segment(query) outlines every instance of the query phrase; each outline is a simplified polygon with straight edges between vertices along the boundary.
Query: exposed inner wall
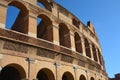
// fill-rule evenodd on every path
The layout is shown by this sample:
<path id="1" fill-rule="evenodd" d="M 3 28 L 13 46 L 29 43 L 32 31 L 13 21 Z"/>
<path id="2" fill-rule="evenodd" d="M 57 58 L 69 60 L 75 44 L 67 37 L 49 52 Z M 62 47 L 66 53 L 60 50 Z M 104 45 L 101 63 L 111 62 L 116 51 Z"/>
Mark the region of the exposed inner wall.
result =
<path id="1" fill-rule="evenodd" d="M 77 18 L 71 13 L 67 10 L 58 4 L 51 0 L 11 0 L 1 0 L 0 3 L 0 27 L 3 32 L 7 33 L 8 35 L 9 31 L 11 31 L 10 35 L 11 35 L 13 31 L 13 35 L 14 34 L 26 35 L 34 38 L 37 40 L 42 40 L 46 42 L 54 44 L 61 47 L 64 51 L 72 51 L 84 56 L 85 57 L 89 59 L 90 59 L 97 64 L 101 65 L 102 69 L 100 70 L 105 70 L 104 66 L 104 62 L 102 54 L 102 50 L 99 44 L 99 42 L 94 27 L 90 21 L 89 20 L 87 25 L 84 24 Z M 2 30 L 3 28 L 6 29 L 7 29 L 6 24 L 5 26 L 6 20 L 7 10 L 9 6 L 13 6 L 19 9 L 20 11 L 14 23 L 11 28 L 7 31 Z M 43 4 L 44 8 L 36 4 L 39 3 Z M 37 20 L 39 17 L 41 21 L 37 24 Z M 3 35 L 5 36 L 7 35 L 1 34 L 3 37 Z M 92 68 L 91 66 L 88 67 Z M 79 49 L 80 47 L 80 51 Z M 65 48 L 66 50 L 64 50 Z"/>
<path id="2" fill-rule="evenodd" d="M 16 1 L 9 1 L 8 4 L 9 5 L 3 3 L 7 0 L 4 0 L 2 4 L 1 2 L 1 10 L 3 10 L 5 8 L 6 11 L 7 8 L 7 6 L 14 6 L 20 9 L 20 12 L 18 16 L 11 29 L 15 31 L 20 32 L 26 34 L 27 34 L 31 36 L 38 37 L 36 38 L 41 38 L 48 41 L 54 42 L 55 37 L 57 36 L 61 37 L 60 40 L 60 41 L 57 39 L 60 45 L 65 46 L 69 48 L 72 48 L 72 50 L 75 50 L 75 43 L 73 37 L 74 39 L 75 34 L 73 33 L 78 32 L 80 36 L 81 35 L 86 38 L 90 41 L 90 45 L 92 43 L 97 46 L 101 54 L 101 49 L 97 40 L 97 38 L 96 34 L 94 30 L 94 28 L 91 22 L 88 22 L 87 26 L 86 26 L 73 15 L 68 11 L 64 8 L 54 2 L 47 2 L 46 0 L 40 1 L 42 0 L 36 0 L 35 3 L 35 4 L 31 2 Z M 54 31 L 58 30 L 62 32 L 64 32 L 64 29 L 63 31 L 59 30 L 61 27 L 60 25 L 61 23 L 67 25 L 64 27 L 67 27 L 68 33 L 65 33 L 63 37 L 59 35 L 63 35 L 63 34 L 52 36 Z M 39 23 L 38 27 L 34 27 L 36 26 L 36 20 L 37 18 L 41 18 L 43 20 Z M 36 5 L 37 2 L 41 2 L 45 7 L 45 9 L 41 8 L 39 7 L 41 6 Z M 57 30 L 53 29 L 52 26 L 54 26 L 53 22 L 54 23 L 57 23 L 59 27 Z M 3 20 L 1 19 L 1 24 L 5 24 L 5 20 L 3 18 Z M 5 10 L 4 12 L 2 11 L 0 11 L 4 14 L 7 14 Z M 57 32 L 53 34 L 60 34 Z M 0 17 L 5 17 L 4 15 Z M 71 43 L 71 45 L 67 45 L 70 43 Z M 71 40 L 69 42 L 66 41 Z M 92 57 L 92 58 L 94 57 L 90 56 L 88 57 Z M 67 35 L 69 35 L 70 36 L 65 36 Z M 92 54 L 91 52 L 89 55 Z M 63 43 L 65 41 L 67 42 Z M 37 29 L 37 33 L 36 31 Z M 17 26 L 18 25 L 20 26 Z M 51 26 L 51 29 L 50 27 Z M 34 35 L 31 35 L 32 34 Z M 64 38 L 65 37 L 65 40 Z"/>

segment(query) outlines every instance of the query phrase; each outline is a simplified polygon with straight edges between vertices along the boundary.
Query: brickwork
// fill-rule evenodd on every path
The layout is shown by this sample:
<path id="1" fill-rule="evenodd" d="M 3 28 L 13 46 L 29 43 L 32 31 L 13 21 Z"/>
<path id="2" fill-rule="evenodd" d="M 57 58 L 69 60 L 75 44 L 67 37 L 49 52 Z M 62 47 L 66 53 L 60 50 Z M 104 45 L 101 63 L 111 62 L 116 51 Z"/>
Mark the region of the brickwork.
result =
<path id="1" fill-rule="evenodd" d="M 106 71 L 104 67 L 104 62 L 100 45 L 98 41 L 98 38 L 93 25 L 89 20 L 87 25 L 83 24 L 80 20 L 67 10 L 52 0 L 0 0 L 0 80 L 10 80 L 8 79 L 15 80 L 108 80 L 107 77 Z M 6 16 L 9 14 L 7 12 L 10 6 L 13 6 L 20 10 L 17 17 L 10 29 L 7 29 L 7 20 Z M 44 8 L 39 5 L 36 3 L 40 3 L 44 5 Z M 38 24 L 37 20 L 39 19 L 41 20 Z"/>

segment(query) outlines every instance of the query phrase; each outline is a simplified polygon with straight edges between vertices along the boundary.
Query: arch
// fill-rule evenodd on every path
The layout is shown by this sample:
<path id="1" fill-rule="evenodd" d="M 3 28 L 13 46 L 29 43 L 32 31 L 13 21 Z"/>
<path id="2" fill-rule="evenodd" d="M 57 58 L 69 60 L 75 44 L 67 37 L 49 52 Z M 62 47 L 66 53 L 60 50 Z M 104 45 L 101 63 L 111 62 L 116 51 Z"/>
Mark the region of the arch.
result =
<path id="1" fill-rule="evenodd" d="M 82 74 L 79 78 L 79 80 L 86 80 L 85 76 L 83 75 Z"/>
<path id="2" fill-rule="evenodd" d="M 92 48 L 93 56 L 95 61 L 98 61 L 97 56 L 96 48 L 95 48 L 94 44 L 92 44 Z"/>
<path id="3" fill-rule="evenodd" d="M 18 80 L 25 79 L 26 78 L 26 74 L 24 69 L 19 65 L 17 64 L 10 64 L 6 66 L 1 70 L 0 75 L 0 80 L 11 80 L 9 79 L 14 80 Z"/>
<path id="4" fill-rule="evenodd" d="M 9 27 L 10 29 L 15 31 L 27 34 L 28 32 L 28 16 L 27 18 L 28 14 L 28 11 L 25 5 L 22 3 L 18 1 L 12 1 L 8 4 L 7 15 L 6 24 L 6 25 L 11 22 L 8 22 L 10 21 L 7 21 L 9 19 L 13 20 L 12 19 L 8 17 L 15 16 L 16 16 L 16 19 L 14 19 L 13 23 L 11 23 L 11 25 Z M 12 11 L 15 11 L 11 9 L 9 12 L 9 8 L 11 7 L 16 7 L 14 8 L 18 9 L 19 13 L 18 11 L 18 15 L 17 13 L 16 15 L 12 13 L 15 13 Z"/>
<path id="5" fill-rule="evenodd" d="M 86 56 L 88 56 L 90 59 L 91 57 L 90 45 L 87 39 L 87 38 L 84 39 L 85 43 L 85 46 Z"/>
<path id="6" fill-rule="evenodd" d="M 92 76 L 90 79 L 91 80 L 95 80 Z"/>
<path id="7" fill-rule="evenodd" d="M 44 68 L 40 70 L 37 75 L 37 79 L 40 80 L 55 80 L 55 77 L 53 73 L 50 69 Z"/>
<path id="8" fill-rule="evenodd" d="M 98 48 L 98 55 L 100 63 L 102 66 L 102 61 L 101 54 Z"/>
<path id="9" fill-rule="evenodd" d="M 59 33 L 60 45 L 70 48 L 71 46 L 71 45 L 70 42 L 71 44 L 70 39 L 70 32 L 67 26 L 63 23 L 62 23 L 60 24 L 59 25 Z"/>
<path id="10" fill-rule="evenodd" d="M 62 80 L 74 80 L 74 79 L 73 75 L 69 72 L 68 71 L 66 72 L 62 75 Z"/>
<path id="11" fill-rule="evenodd" d="M 78 22 L 74 17 L 72 20 L 73 25 L 77 27 L 78 29 L 80 25 L 80 24 L 79 20 Z"/>
<path id="12" fill-rule="evenodd" d="M 50 11 L 52 11 L 52 8 L 50 3 L 46 0 L 37 0 L 37 2 L 43 4 L 46 9 Z"/>
<path id="13" fill-rule="evenodd" d="M 77 52 L 82 53 L 83 53 L 82 48 L 82 42 L 80 37 L 78 33 L 77 32 L 73 33 L 76 35 L 74 36 L 75 42 L 75 47 Z"/>
<path id="14" fill-rule="evenodd" d="M 40 22 L 38 23 L 36 24 L 38 24 L 37 27 L 37 37 L 48 41 L 52 41 L 53 39 L 53 33 L 52 26 L 52 22 L 49 17 L 43 14 L 40 14 L 38 17 L 39 20 L 40 18 Z"/>

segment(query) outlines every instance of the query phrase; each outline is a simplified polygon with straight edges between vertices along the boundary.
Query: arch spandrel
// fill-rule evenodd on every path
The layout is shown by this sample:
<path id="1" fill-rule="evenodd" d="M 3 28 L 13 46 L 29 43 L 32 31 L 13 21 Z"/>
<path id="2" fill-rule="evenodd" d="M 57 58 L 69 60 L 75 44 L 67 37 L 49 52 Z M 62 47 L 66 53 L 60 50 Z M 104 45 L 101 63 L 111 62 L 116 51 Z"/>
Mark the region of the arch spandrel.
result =
<path id="1" fill-rule="evenodd" d="M 56 9 L 57 8 L 52 7 L 51 2 L 50 4 L 51 0 L 35 0 L 42 3 L 45 5 L 46 9 L 41 9 L 43 8 L 38 7 L 36 3 L 32 4 L 28 1 L 32 1 L 31 0 L 25 1 L 27 0 L 5 0 L 6 2 L 8 1 L 8 6 L 12 6 L 12 5 L 17 7 L 17 8 L 21 9 L 21 11 L 25 14 L 29 14 L 24 16 L 27 16 L 24 18 L 30 17 L 28 18 L 29 20 L 29 26 L 28 26 L 25 28 L 29 28 L 28 27 L 34 30 L 33 32 L 36 34 L 37 34 L 37 30 L 36 28 L 35 31 L 33 27 L 37 28 L 36 23 L 36 19 L 37 17 L 43 19 L 43 22 L 46 26 L 47 24 L 47 29 L 45 27 L 45 32 L 48 28 L 48 32 L 49 30 L 50 32 L 43 33 L 42 35 L 49 33 L 49 36 L 48 34 L 49 38 L 51 34 L 53 38 L 53 33 L 52 30 L 56 31 L 57 32 L 57 36 L 58 36 L 55 40 L 58 41 L 57 46 L 57 47 L 61 48 L 61 50 L 61 51 L 66 54 L 69 53 L 69 52 L 67 52 L 67 49 L 72 51 L 71 52 L 76 53 L 72 48 L 71 50 L 71 47 L 75 48 L 74 47 L 72 44 L 72 42 L 70 43 L 74 38 L 72 37 L 74 37 L 74 33 L 78 32 L 77 33 L 77 36 L 76 41 L 80 42 L 79 41 L 78 39 L 83 42 L 83 46 L 85 41 L 86 42 L 84 38 L 86 38 L 88 39 L 88 43 L 87 41 L 88 45 L 90 40 L 93 44 L 97 45 L 96 41 L 94 44 L 94 37 L 93 39 L 91 35 L 90 37 L 90 33 L 92 33 L 87 29 L 89 28 L 84 28 L 86 29 L 82 31 L 82 28 L 83 27 L 85 27 L 85 25 L 80 22 L 81 26 L 80 24 L 79 27 L 81 27 L 81 28 L 79 28 L 78 27 L 79 22 L 78 21 L 80 20 L 76 20 L 73 26 L 72 21 L 70 17 L 73 15 L 71 13 L 71 16 L 65 16 L 65 14 L 61 15 L 63 16 L 58 16 L 60 17 L 64 17 L 62 18 L 64 19 L 60 20 L 57 15 L 57 10 L 55 10 L 56 12 L 54 15 L 53 13 L 55 12 L 51 12 L 52 8 Z M 44 45 L 40 44 L 40 45 L 33 41 L 32 41 L 35 45 L 37 45 L 37 47 L 37 49 L 41 47 L 42 46 L 43 48 L 47 48 L 48 50 L 44 53 L 47 54 L 51 53 L 51 52 L 60 54 L 61 55 L 61 53 L 59 49 L 53 49 L 52 47 L 51 49 L 51 45 L 53 45 L 56 43 L 52 42 L 48 43 L 50 44 L 50 46 L 49 48 L 48 45 Z M 65 33 L 63 37 L 61 38 L 66 37 L 64 41 L 66 41 L 63 45 L 59 45 L 60 40 L 59 42 L 58 38 L 59 39 L 59 33 L 61 29 L 61 34 L 64 33 Z M 36 38 L 36 36 L 33 40 L 37 41 L 37 40 L 45 43 L 45 44 L 49 41 L 53 41 L 52 39 L 54 39 L 55 38 L 49 39 L 51 40 L 46 39 L 46 37 L 47 39 L 46 34 L 45 36 L 45 38 L 41 37 L 46 40 L 44 40 Z M 26 44 L 27 45 L 27 43 L 31 45 L 28 45 L 29 46 L 31 47 L 32 44 L 29 41 L 31 40 L 31 39 L 32 38 L 27 35 L 27 36 L 30 40 L 29 39 L 28 42 L 27 42 L 23 43 L 22 41 L 18 42 L 19 43 L 25 44 L 26 43 Z M 42 59 L 42 57 L 45 59 L 44 61 L 48 61 L 47 60 L 50 57 L 44 58 L 45 57 L 47 56 L 44 56 L 39 55 L 39 56 L 37 54 L 38 57 L 40 56 L 40 58 L 38 61 Z M 90 58 L 86 58 L 86 55 L 81 56 L 84 57 L 86 59 L 90 60 L 92 63 L 91 64 L 95 63 L 94 62 L 94 61 L 92 62 L 92 58 L 90 56 Z M 72 67 L 70 66 L 69 70 L 72 75 L 75 76 L 74 74 L 74 70 L 70 68 Z M 88 66 L 90 65 L 88 64 L 87 63 L 87 60 L 86 63 L 84 63 L 82 64 L 85 64 L 85 66 L 85 68 L 89 70 Z M 73 58 L 73 59 L 78 56 L 74 55 L 76 56 L 70 55 L 66 55 Z M 49 69 L 48 72 L 47 71 L 43 69 L 42 71 L 46 73 L 50 73 L 49 72 Z M 39 28 L 38 31 L 42 32 L 40 31 L 44 30 L 42 28 Z M 81 34 L 83 39 L 78 38 L 78 34 L 80 38 L 80 36 Z M 63 46 L 63 50 L 65 48 L 66 51 L 66 52 L 62 51 L 62 46 Z M 24 33 L 28 34 L 26 33 L 29 31 L 27 30 Z M 97 47 L 98 49 L 99 47 L 99 43 Z M 101 52 L 100 50 L 100 54 L 103 54 Z M 52 57 L 53 61 L 55 60 Z M 86 46 L 86 48 L 90 48 L 88 47 Z M 89 53 L 89 55 L 88 57 L 91 55 Z M 35 49 L 36 47 L 36 46 L 34 46 Z M 78 65 L 77 61 L 76 64 Z M 82 67 L 81 65 L 78 66 Z M 66 20 L 66 21 L 64 20 L 65 18 Z M 77 27 L 77 28 L 75 27 L 76 25 Z M 81 29 L 81 31 L 79 31 L 80 29 Z M 9 30 L 9 31 L 13 32 L 10 30 Z M 59 51 L 57 52 L 56 50 L 57 50 Z M 62 57 L 60 55 L 60 58 Z M 61 59 L 59 59 L 59 60 L 63 60 Z M 102 66 L 99 64 L 98 64 L 98 65 Z M 42 65 L 42 66 L 46 67 L 43 65 Z M 68 68 L 67 66 L 66 70 Z M 54 23 L 55 20 L 55 25 Z M 20 33 L 15 33 L 18 34 Z M 44 41 L 47 40 L 48 40 L 48 41 Z M 64 47 L 69 47 L 67 48 Z M 80 58 L 76 59 L 77 60 Z M 47 65 L 46 62 L 45 64 Z M 50 67 L 49 65 L 48 68 Z M 39 69 L 36 71 L 37 72 Z M 54 73 L 55 75 L 55 70 Z M 77 19 L 76 17 L 75 19 Z M 54 25 L 54 29 L 53 27 Z M 55 33 L 54 35 L 56 35 Z M 88 52 L 90 52 L 89 50 Z M 63 53 L 62 55 L 64 55 Z M 103 55 L 99 55 L 101 56 Z M 71 64 L 70 62 L 69 64 Z M 97 64 L 96 62 L 95 64 Z M 87 64 L 87 65 L 86 67 L 86 64 Z M 38 68 L 40 68 L 39 66 Z M 80 67 L 79 69 L 81 69 Z M 69 19 L 71 20 L 68 20 Z M 22 37 L 22 34 L 21 35 Z M 56 55 L 55 56 L 56 58 Z M 40 65 L 41 67 L 41 64 Z M 64 64 L 63 65 L 64 67 Z M 60 74 L 61 76 L 61 73 Z"/>

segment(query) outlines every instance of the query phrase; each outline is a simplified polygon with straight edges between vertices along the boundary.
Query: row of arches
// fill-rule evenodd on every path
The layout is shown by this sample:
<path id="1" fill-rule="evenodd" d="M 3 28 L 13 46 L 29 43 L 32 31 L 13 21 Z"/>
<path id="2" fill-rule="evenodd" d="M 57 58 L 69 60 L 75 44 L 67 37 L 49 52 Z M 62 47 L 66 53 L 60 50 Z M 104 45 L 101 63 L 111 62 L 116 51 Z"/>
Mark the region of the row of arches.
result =
<path id="1" fill-rule="evenodd" d="M 6 24 L 8 26 L 7 28 L 11 29 L 12 30 L 26 34 L 28 34 L 28 25 L 29 27 L 28 22 L 29 21 L 28 17 L 26 17 L 28 14 L 29 13 L 26 7 L 19 2 L 15 1 L 12 1 L 9 5 L 10 7 L 11 5 L 13 9 L 13 7 L 13 6 L 19 9 L 18 14 L 18 15 L 15 21 L 11 27 L 9 26 L 8 25 L 7 23 L 10 23 L 10 21 L 7 21 Z M 38 17 L 36 21 L 38 23 L 36 24 L 37 30 L 37 38 L 43 39 L 49 41 L 51 41 L 52 43 L 53 39 L 52 20 L 47 16 L 43 14 L 39 14 L 41 15 L 38 15 Z M 66 24 L 62 23 L 60 23 L 59 26 L 59 44 L 62 46 L 64 46 L 68 48 L 71 48 L 70 35 L 71 37 L 70 32 L 70 30 Z M 82 44 L 82 40 L 79 34 L 80 33 L 75 32 L 74 34 L 75 46 L 76 51 L 80 53 L 83 53 Z M 89 43 L 87 38 L 84 39 L 85 43 L 84 46 L 85 44 L 86 56 L 88 56 L 90 59 L 91 57 L 91 53 Z M 98 61 L 97 56 L 97 55 L 94 45 L 92 45 L 94 58 L 95 61 Z M 13 12 L 11 11 L 13 10 L 8 8 L 8 12 L 8 16 L 15 15 L 11 13 L 9 13 L 9 12 Z M 9 18 L 5 19 L 8 20 L 9 20 Z M 20 5 L 22 6 L 19 6 Z"/>
<path id="2" fill-rule="evenodd" d="M 16 31 L 21 33 L 28 34 L 29 30 L 29 18 L 28 16 L 29 12 L 25 5 L 24 6 L 21 2 L 17 1 L 12 1 L 7 5 L 9 5 L 7 14 L 8 15 L 6 21 L 7 19 L 6 24 L 6 28 Z M 82 38 L 78 32 L 74 32 L 74 37 L 75 51 L 76 51 L 81 54 L 84 52 L 83 49 L 84 48 L 85 48 L 85 52 L 87 57 L 92 58 L 92 54 L 93 56 L 93 57 L 96 62 L 100 61 L 100 63 L 102 63 L 101 60 L 101 54 L 98 48 L 95 47 L 95 44 L 90 43 L 88 39 L 86 38 Z M 45 14 L 39 14 L 37 17 L 36 22 L 36 26 L 37 28 L 36 33 L 37 38 L 43 39 L 51 42 L 53 41 L 53 23 L 49 16 L 48 16 Z M 59 36 L 58 34 L 59 38 L 59 45 L 69 48 L 73 47 L 72 46 L 71 41 L 71 32 L 68 26 L 64 23 L 59 23 L 58 28 Z M 45 8 L 49 9 L 49 6 L 46 4 L 49 2 L 45 2 L 48 0 L 39 0 L 37 1 L 43 4 Z M 13 11 L 17 11 L 16 16 L 17 18 L 12 22 L 10 21 L 12 21 L 9 17 L 13 16 L 11 15 L 15 16 L 15 15 Z M 75 18 L 73 21 L 74 25 L 77 25 L 77 21 L 75 21 Z M 10 9 L 12 8 L 15 9 L 15 10 Z M 11 26 L 9 25 L 11 22 Z M 16 10 L 17 8 L 19 10 Z M 38 5 L 40 5 L 39 3 Z M 33 27 L 35 27 L 34 25 Z"/>
<path id="3" fill-rule="evenodd" d="M 25 71 L 20 65 L 16 64 L 10 64 L 8 65 L 3 68 L 2 69 L 0 72 L 0 80 L 26 80 L 27 79 L 27 75 Z M 53 72 L 49 69 L 48 68 L 44 68 L 39 71 L 38 72 L 35 79 L 33 80 L 55 80 L 55 76 Z M 71 73 L 68 71 L 67 71 L 63 73 L 61 80 L 75 80 L 72 74 L 73 73 Z M 79 80 L 88 80 L 82 73 L 79 78 Z M 90 80 L 95 80 L 95 78 L 93 77 L 91 77 Z"/>
<path id="4" fill-rule="evenodd" d="M 5 23 L 9 26 L 7 27 L 12 29 L 13 25 L 14 27 L 16 22 L 17 25 L 19 25 L 19 23 L 22 27 L 23 25 L 20 24 L 22 23 L 26 22 L 26 25 L 24 23 L 24 26 L 27 26 L 27 24 L 28 20 L 27 22 L 28 18 L 27 20 L 23 22 L 23 18 L 25 18 L 29 13 L 29 12 L 25 4 L 18 1 L 11 1 L 8 5 L 8 9 L 11 8 L 12 5 L 12 8 L 16 8 L 15 9 L 11 11 L 8 10 L 6 10 L 10 12 L 7 12 L 10 14 L 8 15 L 7 16 L 7 22 L 8 22 L 12 20 L 12 21 L 12 23 L 8 24 L 10 23 Z M 46 0 L 37 0 L 37 3 L 36 4 L 41 7 L 47 10 L 52 11 L 52 6 L 54 5 Z M 72 23 L 75 27 L 79 28 L 80 24 L 80 21 L 76 19 L 73 17 L 72 19 Z M 21 19 L 17 17 L 23 17 Z M 12 16 L 12 17 L 10 20 L 10 16 Z M 24 30 L 23 33 L 25 33 Z M 13 17 L 12 15 L 13 13 Z M 13 19 L 14 19 L 13 21 L 12 19 Z M 22 28 L 24 28 L 23 26 Z M 27 31 L 26 29 L 25 31 Z M 21 20 L 21 23 L 20 22 Z"/>

